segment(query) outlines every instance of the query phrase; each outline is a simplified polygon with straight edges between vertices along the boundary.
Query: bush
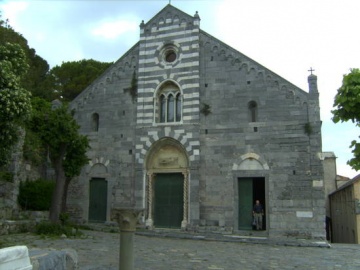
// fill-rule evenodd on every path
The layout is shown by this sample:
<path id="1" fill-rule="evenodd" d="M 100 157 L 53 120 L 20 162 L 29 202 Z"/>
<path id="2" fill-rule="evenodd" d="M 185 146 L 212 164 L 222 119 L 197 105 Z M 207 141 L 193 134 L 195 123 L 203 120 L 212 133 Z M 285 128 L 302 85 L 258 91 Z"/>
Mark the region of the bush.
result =
<path id="1" fill-rule="evenodd" d="M 14 176 L 13 173 L 5 171 L 0 171 L 0 182 L 7 182 L 12 183 L 13 181 Z"/>
<path id="2" fill-rule="evenodd" d="M 53 181 L 39 179 L 35 181 L 26 181 L 20 183 L 18 201 L 23 210 L 42 211 L 46 211 L 50 209 L 51 203 L 52 194 L 55 187 L 55 182 Z"/>
<path id="3" fill-rule="evenodd" d="M 66 232 L 66 231 L 62 225 L 48 222 L 42 222 L 36 225 L 36 233 L 42 235 L 61 235 Z"/>
<path id="4" fill-rule="evenodd" d="M 74 236 L 73 237 L 82 235 L 81 234 L 81 232 L 76 228 L 69 225 L 65 226 L 61 224 L 54 223 L 48 222 L 42 222 L 38 224 L 37 223 L 35 230 L 36 234 L 42 235 L 53 236 L 60 236 L 64 234 L 68 237 Z"/>

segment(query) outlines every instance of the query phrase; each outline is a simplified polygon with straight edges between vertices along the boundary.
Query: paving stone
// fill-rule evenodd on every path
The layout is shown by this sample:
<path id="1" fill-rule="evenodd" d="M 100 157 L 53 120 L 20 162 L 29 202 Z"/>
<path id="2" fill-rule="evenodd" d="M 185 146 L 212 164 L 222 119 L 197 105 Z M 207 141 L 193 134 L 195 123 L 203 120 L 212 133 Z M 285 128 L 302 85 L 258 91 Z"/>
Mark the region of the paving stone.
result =
<path id="1" fill-rule="evenodd" d="M 360 245 L 342 244 L 332 244 L 327 249 L 323 246 L 287 245 L 285 241 L 279 242 L 274 241 L 262 242 L 253 242 L 229 241 L 228 237 L 208 240 L 205 235 L 202 240 L 194 238 L 182 239 L 178 237 L 170 237 L 134 235 L 134 267 L 138 270 L 151 270 L 220 269 L 228 270 L 241 269 L 307 269 L 355 269 L 360 269 Z M 86 237 L 75 239 L 46 239 L 30 234 L 8 235 L 1 239 L 5 243 L 12 243 L 16 245 L 25 245 L 30 249 L 49 249 L 62 250 L 70 248 L 75 249 L 77 253 L 79 270 L 117 270 L 119 263 L 119 253 L 120 237 L 118 233 L 112 233 L 92 231 L 84 231 Z"/>

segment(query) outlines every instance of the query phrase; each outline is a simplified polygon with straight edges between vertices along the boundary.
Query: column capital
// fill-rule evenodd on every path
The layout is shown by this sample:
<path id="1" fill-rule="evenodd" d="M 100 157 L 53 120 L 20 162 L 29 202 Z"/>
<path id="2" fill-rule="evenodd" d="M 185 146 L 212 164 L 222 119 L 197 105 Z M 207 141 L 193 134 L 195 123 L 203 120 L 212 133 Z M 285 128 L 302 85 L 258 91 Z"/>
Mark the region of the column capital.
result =
<path id="1" fill-rule="evenodd" d="M 136 229 L 136 225 L 141 214 L 144 210 L 145 209 L 123 208 L 112 208 L 111 211 L 111 219 L 118 222 L 118 223 L 120 227 L 120 231 L 129 232 L 134 232 Z"/>

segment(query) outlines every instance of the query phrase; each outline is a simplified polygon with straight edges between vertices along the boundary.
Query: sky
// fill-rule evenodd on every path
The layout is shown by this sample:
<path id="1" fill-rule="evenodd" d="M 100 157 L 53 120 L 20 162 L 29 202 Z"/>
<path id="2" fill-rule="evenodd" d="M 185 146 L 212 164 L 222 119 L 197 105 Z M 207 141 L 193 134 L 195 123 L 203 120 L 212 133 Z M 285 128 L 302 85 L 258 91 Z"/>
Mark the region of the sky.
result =
<path id="1" fill-rule="evenodd" d="M 318 87 L 320 95 L 320 106 L 324 152 L 333 152 L 337 158 L 337 174 L 352 178 L 360 173 L 353 170 L 345 163 L 354 156 L 349 147 L 352 140 L 359 139 L 359 129 L 352 122 L 335 124 L 331 121 L 334 97 L 342 83 L 343 75 L 349 73 L 351 68 L 360 68 L 360 37 L 358 28 L 360 24 L 360 0 L 259 0 L 255 1 L 247 0 L 135 0 L 89 1 L 85 0 L 41 1 L 16 1 L 0 0 L 0 9 L 3 20 L 8 19 L 11 26 L 26 38 L 30 47 L 34 48 L 37 54 L 47 61 L 51 67 L 62 64 L 62 62 L 92 59 L 104 62 L 114 62 L 118 59 L 138 41 L 140 36 L 139 26 L 142 20 L 146 23 L 169 3 L 188 14 L 193 16 L 197 10 L 201 19 L 200 28 L 304 90 L 308 92 L 307 79 L 310 67 L 314 69 L 314 73 L 318 78 Z"/>

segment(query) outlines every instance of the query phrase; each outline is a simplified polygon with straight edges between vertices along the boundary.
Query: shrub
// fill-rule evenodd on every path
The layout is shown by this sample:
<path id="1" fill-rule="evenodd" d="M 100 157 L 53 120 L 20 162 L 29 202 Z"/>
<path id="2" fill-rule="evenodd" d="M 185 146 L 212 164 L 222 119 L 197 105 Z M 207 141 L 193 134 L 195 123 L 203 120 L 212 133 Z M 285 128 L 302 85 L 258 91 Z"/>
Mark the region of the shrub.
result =
<path id="1" fill-rule="evenodd" d="M 37 224 L 35 229 L 37 234 L 44 235 L 61 235 L 66 232 L 64 228 L 61 224 L 52 223 L 48 222 L 42 222 L 38 224 Z"/>
<path id="2" fill-rule="evenodd" d="M 5 171 L 0 171 L 0 182 L 7 182 L 12 183 L 13 181 L 14 176 L 13 173 Z"/>
<path id="3" fill-rule="evenodd" d="M 55 182 L 53 181 L 39 179 L 35 181 L 26 181 L 20 183 L 18 201 L 23 210 L 44 211 L 49 210 L 51 203 L 52 194 L 55 186 Z"/>
<path id="4" fill-rule="evenodd" d="M 78 229 L 69 225 L 65 226 L 61 224 L 57 223 L 53 223 L 45 221 L 36 225 L 35 232 L 40 235 L 55 236 L 60 236 L 64 233 L 67 237 L 71 237 L 79 236 L 82 234 Z"/>

